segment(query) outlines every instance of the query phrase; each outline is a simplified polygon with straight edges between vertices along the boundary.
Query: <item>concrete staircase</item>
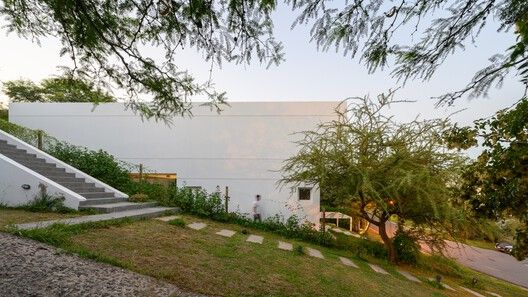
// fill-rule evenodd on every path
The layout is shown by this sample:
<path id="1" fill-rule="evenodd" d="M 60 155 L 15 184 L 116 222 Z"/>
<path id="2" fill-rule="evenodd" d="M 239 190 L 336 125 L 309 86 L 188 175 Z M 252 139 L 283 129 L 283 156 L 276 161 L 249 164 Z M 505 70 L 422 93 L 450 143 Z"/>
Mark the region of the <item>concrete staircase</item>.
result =
<path id="1" fill-rule="evenodd" d="M 51 163 L 42 158 L 38 158 L 36 154 L 32 154 L 9 143 L 5 140 L 0 140 L 0 153 L 16 162 L 65 187 L 87 199 L 79 203 L 79 209 L 93 209 L 103 213 L 112 213 L 125 212 L 136 215 L 127 216 L 149 217 L 163 214 L 171 208 L 156 207 L 156 202 L 138 203 L 128 202 L 128 198 L 117 197 L 114 193 L 106 191 L 104 188 L 97 187 L 95 183 L 88 182 L 83 178 L 76 177 L 74 173 L 66 172 L 65 168 L 58 167 L 57 164 Z"/>

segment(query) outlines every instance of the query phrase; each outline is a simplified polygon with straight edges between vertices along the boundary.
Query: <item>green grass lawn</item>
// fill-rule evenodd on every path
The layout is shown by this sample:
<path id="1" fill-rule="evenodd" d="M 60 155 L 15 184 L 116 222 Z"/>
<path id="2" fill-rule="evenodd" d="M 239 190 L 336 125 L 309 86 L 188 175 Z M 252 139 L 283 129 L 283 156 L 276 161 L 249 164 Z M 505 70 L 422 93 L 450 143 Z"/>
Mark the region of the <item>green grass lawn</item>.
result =
<path id="1" fill-rule="evenodd" d="M 469 287 L 469 278 L 476 276 L 479 280 L 479 286 L 473 289 L 482 293 L 487 290 L 505 296 L 528 296 L 528 292 L 501 281 L 466 269 L 442 259 L 426 257 L 423 263 L 416 267 L 399 267 L 411 272 L 422 280 L 421 284 L 411 282 L 396 272 L 396 267 L 376 258 L 359 259 L 351 252 L 322 247 L 284 238 L 272 233 L 249 229 L 249 233 L 265 236 L 263 245 L 246 242 L 247 235 L 241 233 L 243 228 L 237 225 L 219 223 L 182 214 L 182 219 L 187 223 L 198 221 L 208 223 L 207 227 L 199 231 L 157 220 L 120 220 L 71 226 L 57 225 L 44 229 L 16 232 L 17 234 L 52 244 L 85 257 L 105 262 L 158 278 L 194 292 L 224 296 L 473 296 L 462 290 L 455 292 L 437 288 L 426 280 L 441 271 L 446 283 L 454 287 L 461 285 Z M 80 214 L 34 213 L 21 210 L 0 209 L 0 225 L 70 217 Z M 278 250 L 277 245 L 279 240 L 293 243 L 294 247 L 302 246 L 316 248 L 324 254 L 324 260 L 293 252 Z M 377 274 L 368 266 L 366 261 L 380 265 L 388 271 L 390 275 Z M 353 260 L 360 268 L 347 267 L 340 263 L 338 256 L 344 256 Z M 230 229 L 238 232 L 231 239 L 214 234 L 221 229 Z"/>
<path id="2" fill-rule="evenodd" d="M 262 245 L 246 242 L 247 235 L 241 233 L 242 228 L 236 225 L 224 224 L 188 216 L 182 216 L 187 223 L 198 221 L 206 222 L 208 227 L 198 231 L 185 227 L 176 226 L 157 220 L 144 220 L 116 226 L 106 225 L 102 228 L 88 228 L 81 232 L 73 232 L 68 238 L 67 249 L 164 280 L 195 292 L 227 296 L 472 296 L 463 291 L 452 292 L 445 289 L 439 289 L 428 283 L 416 284 L 407 280 L 396 272 L 394 266 L 375 259 L 367 259 L 384 267 L 392 275 L 383 275 L 373 272 L 364 260 L 356 258 L 349 252 L 325 248 L 282 238 L 277 235 L 256 230 L 247 230 L 252 234 L 263 235 L 265 239 Z M 527 296 L 527 292 L 493 278 L 475 273 L 482 282 L 477 291 L 489 290 L 505 296 Z M 324 260 L 277 249 L 278 240 L 290 242 L 295 246 L 312 247 L 321 250 L 326 258 Z M 429 277 L 435 276 L 433 272 L 418 268 L 406 268 L 425 281 Z M 347 256 L 361 267 L 358 269 L 344 266 L 339 261 L 338 256 Z M 231 238 L 226 238 L 213 234 L 221 229 L 228 229 L 239 231 Z M 446 277 L 445 282 L 454 287 L 458 284 L 466 285 L 467 279 Z"/>
<path id="3" fill-rule="evenodd" d="M 0 208 L 0 230 L 5 230 L 9 225 L 13 224 L 17 224 L 48 220 L 67 218 L 75 217 L 83 214 L 81 213 L 70 213 L 64 214 L 49 212 L 31 212 L 23 210 L 17 209 L 4 208 Z"/>

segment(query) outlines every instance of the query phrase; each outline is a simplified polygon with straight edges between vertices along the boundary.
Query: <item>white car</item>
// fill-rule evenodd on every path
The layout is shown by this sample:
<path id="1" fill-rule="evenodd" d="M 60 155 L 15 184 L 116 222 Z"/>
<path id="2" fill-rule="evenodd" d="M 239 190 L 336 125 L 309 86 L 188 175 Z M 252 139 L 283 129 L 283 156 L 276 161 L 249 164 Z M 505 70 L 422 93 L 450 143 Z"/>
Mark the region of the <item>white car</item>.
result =
<path id="1" fill-rule="evenodd" d="M 496 249 L 502 252 L 506 253 L 511 254 L 511 253 L 513 249 L 513 245 L 505 242 L 500 242 L 495 245 Z"/>

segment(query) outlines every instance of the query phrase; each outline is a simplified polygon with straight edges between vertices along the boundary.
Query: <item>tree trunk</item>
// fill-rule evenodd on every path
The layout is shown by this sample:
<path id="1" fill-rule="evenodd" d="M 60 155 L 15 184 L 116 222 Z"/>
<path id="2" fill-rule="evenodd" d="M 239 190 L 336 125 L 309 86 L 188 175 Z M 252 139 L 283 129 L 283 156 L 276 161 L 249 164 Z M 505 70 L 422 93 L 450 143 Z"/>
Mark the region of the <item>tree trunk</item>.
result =
<path id="1" fill-rule="evenodd" d="M 397 253 L 392 241 L 392 240 L 387 234 L 386 225 L 387 219 L 380 219 L 380 221 L 378 227 L 379 234 L 388 252 L 388 258 L 390 262 L 395 263 L 397 262 Z"/>

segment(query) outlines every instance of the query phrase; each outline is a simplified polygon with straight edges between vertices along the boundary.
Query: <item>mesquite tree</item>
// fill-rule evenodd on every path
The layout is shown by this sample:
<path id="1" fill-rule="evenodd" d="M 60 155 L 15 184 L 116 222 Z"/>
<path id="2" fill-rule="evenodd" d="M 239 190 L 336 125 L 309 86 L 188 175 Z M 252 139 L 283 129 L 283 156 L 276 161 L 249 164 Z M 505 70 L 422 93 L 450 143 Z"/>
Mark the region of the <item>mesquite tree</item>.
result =
<path id="1" fill-rule="evenodd" d="M 1 27 L 20 36 L 37 42 L 45 37 L 59 37 L 62 43 L 61 55 L 70 56 L 73 62 L 72 72 L 81 77 L 87 77 L 108 87 L 114 86 L 127 92 L 123 99 L 133 109 L 148 117 L 166 117 L 189 112 L 190 96 L 205 95 L 213 106 L 220 106 L 226 98 L 224 93 L 215 89 L 210 81 L 198 82 L 177 64 L 178 50 L 191 48 L 203 54 L 204 60 L 218 65 L 222 62 L 248 63 L 254 58 L 266 64 L 279 63 L 283 58 L 282 44 L 274 38 L 271 14 L 277 7 L 276 0 L 54 0 L 0 0 Z M 440 102 L 450 103 L 464 95 L 484 96 L 492 85 L 501 83 L 508 72 L 516 69 L 524 84 L 528 84 L 528 0 L 437 0 L 433 1 L 419 0 L 355 0 L 345 1 L 319 0 L 284 0 L 293 10 L 291 18 L 293 25 L 311 25 L 310 37 L 322 51 L 335 47 L 349 57 L 359 57 L 369 70 L 390 69 L 395 77 L 403 80 L 412 79 L 428 80 L 450 55 L 470 44 L 479 45 L 478 35 L 493 16 L 499 31 L 510 31 L 518 37 L 509 49 L 498 48 L 488 64 L 462 89 L 439 97 Z M 160 59 L 150 56 L 149 52 L 154 46 L 164 55 Z M 153 100 L 146 104 L 145 97 Z"/>
<path id="2" fill-rule="evenodd" d="M 449 127 L 449 121 L 444 119 L 422 120 L 417 119 L 406 123 L 399 123 L 393 117 L 386 115 L 386 110 L 394 102 L 392 94 L 380 95 L 376 102 L 366 98 L 354 98 L 343 102 L 337 110 L 337 120 L 320 124 L 316 130 L 302 132 L 303 137 L 298 143 L 300 150 L 296 155 L 285 161 L 283 168 L 283 184 L 308 182 L 319 184 L 325 203 L 342 207 L 353 207 L 360 216 L 379 228 L 379 233 L 387 249 L 390 261 L 398 261 L 396 250 L 385 227 L 388 219 L 396 218 L 400 228 L 418 240 L 424 240 L 441 249 L 443 243 L 442 236 L 455 234 L 456 226 L 463 218 L 463 207 L 457 209 L 452 206 L 453 188 L 456 184 L 457 169 L 464 161 L 460 155 L 447 149 L 441 137 L 445 129 Z"/>

